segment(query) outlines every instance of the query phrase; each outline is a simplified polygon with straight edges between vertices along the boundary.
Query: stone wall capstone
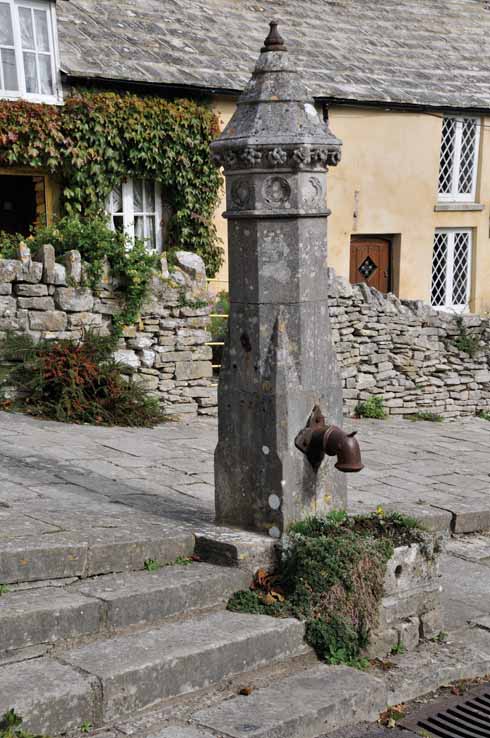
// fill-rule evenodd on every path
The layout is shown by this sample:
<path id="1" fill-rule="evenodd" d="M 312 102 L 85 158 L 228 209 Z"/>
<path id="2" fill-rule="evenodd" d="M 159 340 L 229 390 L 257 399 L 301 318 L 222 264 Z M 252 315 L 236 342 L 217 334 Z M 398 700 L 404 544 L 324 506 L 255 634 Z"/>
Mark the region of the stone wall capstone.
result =
<path id="1" fill-rule="evenodd" d="M 363 284 L 353 286 L 330 269 L 330 311 L 334 340 L 343 378 L 344 414 L 352 415 L 358 403 L 376 395 L 383 396 L 385 409 L 391 415 L 403 416 L 423 412 L 429 412 L 448 418 L 474 414 L 490 407 L 490 321 L 488 317 L 470 314 L 460 316 L 467 334 L 480 342 L 480 349 L 473 357 L 457 348 L 456 342 L 461 333 L 457 315 L 437 310 L 419 301 L 402 301 L 392 294 L 385 295 Z"/>
<path id="2" fill-rule="evenodd" d="M 166 414 L 179 416 L 216 414 L 216 388 L 212 378 L 212 349 L 207 344 L 211 337 L 207 330 L 211 310 L 204 263 L 196 254 L 180 251 L 175 254 L 175 266 L 169 271 L 165 257 L 161 260 L 162 272 L 154 277 L 138 323 L 124 328 L 115 355 L 121 366 L 121 371 L 159 397 Z M 95 290 L 86 287 L 85 268 L 78 251 L 71 251 L 64 255 L 61 263 L 56 263 L 54 248 L 48 244 L 31 256 L 28 246 L 21 244 L 17 259 L 0 259 L 0 338 L 13 331 L 27 333 L 35 339 L 82 339 L 84 329 L 92 329 L 106 335 L 110 332 L 112 317 L 124 302 L 118 281 L 113 278 L 107 265 L 100 283 Z"/>

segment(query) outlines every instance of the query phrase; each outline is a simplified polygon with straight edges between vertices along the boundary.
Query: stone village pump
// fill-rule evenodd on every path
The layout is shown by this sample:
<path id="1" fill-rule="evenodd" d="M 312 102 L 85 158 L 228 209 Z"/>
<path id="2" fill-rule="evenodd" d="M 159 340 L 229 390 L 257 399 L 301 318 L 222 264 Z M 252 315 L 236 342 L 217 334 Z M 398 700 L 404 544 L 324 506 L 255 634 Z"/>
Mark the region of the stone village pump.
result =
<path id="1" fill-rule="evenodd" d="M 356 439 L 324 424 L 323 413 L 330 423 L 342 421 L 342 397 L 340 375 L 332 342 L 328 308 L 327 231 L 327 169 L 340 161 L 341 143 L 321 120 L 299 74 L 292 66 L 274 21 L 249 84 L 239 100 L 237 110 L 220 138 L 211 145 L 215 162 L 224 168 L 227 184 L 227 207 L 230 271 L 230 304 L 229 331 L 219 384 L 219 440 L 215 457 L 217 522 L 268 533 L 278 539 L 292 522 L 313 514 L 347 506 L 346 478 L 338 471 L 359 471 L 362 467 Z M 338 455 L 337 469 L 330 463 L 321 464 L 325 455 Z"/>

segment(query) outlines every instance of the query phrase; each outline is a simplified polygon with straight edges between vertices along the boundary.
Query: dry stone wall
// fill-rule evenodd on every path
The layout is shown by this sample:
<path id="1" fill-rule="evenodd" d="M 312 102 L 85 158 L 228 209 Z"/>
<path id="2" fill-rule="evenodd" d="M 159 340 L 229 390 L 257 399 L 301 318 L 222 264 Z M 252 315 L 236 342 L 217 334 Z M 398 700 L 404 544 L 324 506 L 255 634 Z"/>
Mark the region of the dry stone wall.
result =
<path id="1" fill-rule="evenodd" d="M 191 253 L 177 251 L 175 267 L 169 272 L 166 261 L 162 258 L 162 272 L 153 278 L 149 296 L 137 324 L 125 328 L 115 354 L 123 372 L 158 396 L 168 415 L 216 415 L 216 388 L 212 379 L 211 348 L 205 344 L 211 339 L 207 330 L 210 310 L 205 269 L 201 258 Z M 0 260 L 0 338 L 10 331 L 25 332 L 37 339 L 82 338 L 84 329 L 94 329 L 103 334 L 110 333 L 112 318 L 123 304 L 123 296 L 119 285 L 106 266 L 100 283 L 94 291 L 86 287 L 85 268 L 78 251 L 69 251 L 58 264 L 53 247 L 46 245 L 33 257 L 26 245 L 20 245 L 17 259 Z"/>
<path id="2" fill-rule="evenodd" d="M 401 301 L 392 294 L 386 296 L 364 285 L 352 286 L 330 270 L 330 312 L 336 349 L 343 376 L 344 412 L 352 416 L 358 403 L 376 395 L 383 396 L 385 408 L 390 415 L 408 415 L 420 412 L 431 412 L 449 418 L 490 409 L 490 321 L 488 317 L 465 315 L 462 320 L 468 335 L 480 341 L 480 348 L 473 357 L 456 347 L 461 330 L 455 315 L 437 311 L 419 301 Z M 178 251 L 175 265 L 170 272 L 163 258 L 161 274 L 155 276 L 138 324 L 126 327 L 116 352 L 123 371 L 157 395 L 170 415 L 216 415 L 216 387 L 212 377 L 210 338 L 208 328 L 210 311 L 204 264 L 196 254 Z M 84 265 L 77 250 L 69 252 L 57 263 L 53 248 L 47 245 L 33 256 L 25 245 L 20 247 L 17 260 L 0 260 L 0 338 L 8 331 L 26 331 L 35 338 L 80 338 L 86 327 L 109 333 L 113 316 L 123 303 L 120 287 L 107 268 L 96 290 L 87 289 Z"/>
<path id="3" fill-rule="evenodd" d="M 447 418 L 468 415 L 490 408 L 490 319 L 475 315 L 460 316 L 470 341 L 479 343 L 479 348 L 473 357 L 455 346 L 462 332 L 456 315 L 438 311 L 419 301 L 401 301 L 392 294 L 384 295 L 365 285 L 352 286 L 330 270 L 330 312 L 336 349 L 342 371 L 345 414 L 352 415 L 358 403 L 376 395 L 383 396 L 385 408 L 390 415 L 408 415 L 420 412 L 431 412 Z"/>

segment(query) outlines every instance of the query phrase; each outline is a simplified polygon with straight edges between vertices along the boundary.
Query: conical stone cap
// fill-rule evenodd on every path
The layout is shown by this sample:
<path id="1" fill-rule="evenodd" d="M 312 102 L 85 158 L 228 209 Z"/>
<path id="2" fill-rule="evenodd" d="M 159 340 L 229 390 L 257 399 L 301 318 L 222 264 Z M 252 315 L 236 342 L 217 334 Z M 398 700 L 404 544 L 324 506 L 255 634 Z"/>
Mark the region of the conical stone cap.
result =
<path id="1" fill-rule="evenodd" d="M 290 58 L 283 41 L 277 30 L 277 22 L 271 22 L 271 31 L 265 42 L 250 81 L 238 101 L 236 111 L 222 134 L 211 146 L 213 156 L 217 164 L 230 171 L 253 167 L 258 168 L 325 168 L 329 165 L 336 165 L 340 159 L 341 143 L 331 132 L 318 114 L 313 101 L 300 75 L 291 65 Z"/>

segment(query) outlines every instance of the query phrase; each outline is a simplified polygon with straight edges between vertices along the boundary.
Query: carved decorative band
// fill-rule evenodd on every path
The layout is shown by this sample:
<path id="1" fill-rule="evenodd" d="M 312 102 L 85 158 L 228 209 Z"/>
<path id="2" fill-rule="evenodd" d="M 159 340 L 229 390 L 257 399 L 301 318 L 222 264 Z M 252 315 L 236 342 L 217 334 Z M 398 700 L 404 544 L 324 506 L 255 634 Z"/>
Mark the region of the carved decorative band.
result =
<path id="1" fill-rule="evenodd" d="M 281 147 L 263 148 L 249 146 L 243 149 L 212 150 L 212 156 L 214 163 L 218 166 L 222 166 L 227 170 L 234 170 L 246 168 L 286 168 L 297 169 L 314 167 L 320 169 L 325 169 L 329 166 L 336 166 L 341 160 L 341 150 L 339 145 L 333 143 L 331 146 L 313 147 L 304 146 L 291 149 L 285 149 Z"/>

